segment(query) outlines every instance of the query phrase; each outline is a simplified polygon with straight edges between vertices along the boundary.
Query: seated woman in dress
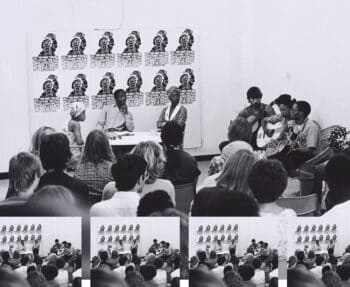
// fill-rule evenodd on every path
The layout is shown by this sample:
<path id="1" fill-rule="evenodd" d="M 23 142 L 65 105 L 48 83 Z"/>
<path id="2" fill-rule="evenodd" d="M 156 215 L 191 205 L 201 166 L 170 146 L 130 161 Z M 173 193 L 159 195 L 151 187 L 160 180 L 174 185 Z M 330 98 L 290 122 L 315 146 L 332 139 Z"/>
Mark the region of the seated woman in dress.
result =
<path id="1" fill-rule="evenodd" d="M 167 122 L 172 121 L 173 121 L 180 125 L 183 129 L 184 131 L 187 118 L 187 110 L 184 106 L 180 104 L 180 100 L 181 92 L 176 86 L 173 86 L 168 89 L 167 93 L 169 98 L 170 103 L 163 109 L 157 122 L 157 127 L 158 129 L 162 129 Z"/>
<path id="2" fill-rule="evenodd" d="M 102 192 L 107 183 L 114 181 L 111 172 L 111 167 L 115 159 L 114 155 L 107 136 L 103 130 L 93 130 L 88 135 L 82 156 L 81 160 L 76 169 L 74 177 L 80 179 L 90 187 L 91 187 L 102 196 Z"/>

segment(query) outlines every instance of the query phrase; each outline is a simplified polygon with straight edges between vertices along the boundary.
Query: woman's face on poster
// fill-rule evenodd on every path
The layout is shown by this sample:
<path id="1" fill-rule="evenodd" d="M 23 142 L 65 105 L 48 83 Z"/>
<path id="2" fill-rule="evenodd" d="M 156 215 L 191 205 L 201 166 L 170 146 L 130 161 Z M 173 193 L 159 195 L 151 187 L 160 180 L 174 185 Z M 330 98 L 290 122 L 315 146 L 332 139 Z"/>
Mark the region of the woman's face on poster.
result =
<path id="1" fill-rule="evenodd" d="M 48 80 L 49 81 L 46 81 L 44 85 L 44 89 L 46 93 L 50 93 L 52 90 L 53 86 L 52 82 Z"/>
<path id="2" fill-rule="evenodd" d="M 181 78 L 181 84 L 184 86 L 188 86 L 189 82 L 189 78 L 188 74 L 183 74 Z"/>
<path id="3" fill-rule="evenodd" d="M 103 37 L 100 42 L 101 48 L 103 49 L 107 49 L 109 41 L 108 40 L 106 37 Z"/>
<path id="4" fill-rule="evenodd" d="M 162 81 L 163 83 L 162 78 L 160 75 L 157 75 L 154 80 L 155 86 L 157 87 L 161 87 L 162 85 Z"/>
<path id="5" fill-rule="evenodd" d="M 156 36 L 154 40 L 155 47 L 158 49 L 160 49 L 161 48 L 162 40 L 160 36 Z"/>
<path id="6" fill-rule="evenodd" d="M 102 80 L 102 88 L 104 89 L 108 89 L 110 84 L 109 80 L 106 78 Z"/>
<path id="7" fill-rule="evenodd" d="M 127 47 L 130 49 L 133 49 L 135 45 L 135 41 L 134 37 L 128 37 L 126 43 L 127 43 Z"/>
<path id="8" fill-rule="evenodd" d="M 81 88 L 82 88 L 82 84 L 80 80 L 75 80 L 73 83 L 73 88 L 75 92 L 80 92 Z"/>
<path id="9" fill-rule="evenodd" d="M 187 47 L 188 41 L 188 37 L 186 35 L 182 35 L 180 38 L 180 42 L 182 47 L 185 48 Z"/>
<path id="10" fill-rule="evenodd" d="M 52 44 L 52 43 L 49 39 L 45 39 L 43 43 L 43 49 L 45 52 L 49 52 L 51 48 Z"/>
<path id="11" fill-rule="evenodd" d="M 78 51 L 80 46 L 80 40 L 76 38 L 74 40 L 73 38 L 72 44 L 72 48 L 74 51 Z"/>
<path id="12" fill-rule="evenodd" d="M 130 89 L 131 88 L 136 88 L 137 81 L 136 77 L 132 76 L 134 77 L 130 77 L 128 81 Z"/>

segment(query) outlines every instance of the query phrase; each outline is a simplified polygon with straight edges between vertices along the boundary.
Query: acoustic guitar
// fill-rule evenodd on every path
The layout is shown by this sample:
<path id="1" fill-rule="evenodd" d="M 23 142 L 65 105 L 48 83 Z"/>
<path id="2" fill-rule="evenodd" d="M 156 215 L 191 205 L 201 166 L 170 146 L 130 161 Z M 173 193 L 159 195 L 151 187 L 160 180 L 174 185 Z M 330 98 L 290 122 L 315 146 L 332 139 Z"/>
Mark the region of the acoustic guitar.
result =
<path id="1" fill-rule="evenodd" d="M 270 123 L 267 123 L 265 128 L 271 132 L 270 134 L 266 134 L 264 128 L 261 126 L 258 131 L 257 134 L 257 145 L 259 148 L 263 148 L 267 146 L 272 140 L 277 140 L 280 136 L 284 128 L 283 124 L 280 122 L 278 122 L 274 124 Z"/>
<path id="2" fill-rule="evenodd" d="M 264 154 L 267 158 L 268 157 L 284 152 L 288 154 L 294 150 L 295 150 L 300 147 L 300 144 L 297 135 L 293 133 L 293 129 L 288 129 L 290 130 L 286 133 L 284 138 L 280 140 L 274 139 L 271 140 L 266 146 L 266 148 Z"/>

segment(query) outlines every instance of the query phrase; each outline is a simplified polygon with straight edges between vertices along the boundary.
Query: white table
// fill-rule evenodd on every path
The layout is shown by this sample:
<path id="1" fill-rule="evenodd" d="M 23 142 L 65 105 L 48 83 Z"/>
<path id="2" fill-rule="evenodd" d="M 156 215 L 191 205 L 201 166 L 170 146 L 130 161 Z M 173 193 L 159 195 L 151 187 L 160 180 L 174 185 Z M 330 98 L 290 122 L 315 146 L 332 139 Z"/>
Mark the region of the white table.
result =
<path id="1" fill-rule="evenodd" d="M 110 139 L 109 141 L 111 146 L 135 146 L 138 144 L 143 141 L 153 141 L 159 143 L 161 142 L 160 133 L 155 131 L 151 131 L 147 132 L 115 132 L 109 133 L 110 137 L 111 135 L 115 136 L 115 139 Z"/>

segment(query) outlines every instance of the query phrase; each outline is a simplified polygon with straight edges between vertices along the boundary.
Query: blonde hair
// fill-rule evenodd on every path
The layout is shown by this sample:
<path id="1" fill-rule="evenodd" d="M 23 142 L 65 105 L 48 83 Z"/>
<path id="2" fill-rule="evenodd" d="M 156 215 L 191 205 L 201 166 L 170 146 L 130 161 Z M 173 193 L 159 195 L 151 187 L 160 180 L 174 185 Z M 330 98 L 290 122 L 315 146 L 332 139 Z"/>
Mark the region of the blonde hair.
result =
<path id="1" fill-rule="evenodd" d="M 163 173 L 164 165 L 165 167 L 166 158 L 162 147 L 158 144 L 154 142 L 150 141 L 141 142 L 135 146 L 131 153 L 139 156 L 143 158 L 147 163 L 147 167 L 146 169 L 148 173 L 149 177 L 145 184 L 154 183 L 156 179 L 161 177 Z"/>
<path id="2" fill-rule="evenodd" d="M 253 165 L 257 160 L 256 156 L 251 152 L 247 150 L 239 150 L 230 156 L 228 160 L 226 161 L 223 169 L 221 173 L 216 180 L 218 186 L 225 188 L 231 191 L 247 193 L 248 195 L 252 195 L 248 185 L 248 174 L 250 170 Z"/>
<path id="3" fill-rule="evenodd" d="M 30 149 L 30 153 L 39 156 L 39 153 L 41 144 L 47 135 L 50 134 L 54 133 L 56 131 L 52 128 L 47 126 L 42 126 L 44 127 L 41 127 L 33 134 L 32 141 Z"/>

